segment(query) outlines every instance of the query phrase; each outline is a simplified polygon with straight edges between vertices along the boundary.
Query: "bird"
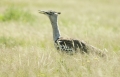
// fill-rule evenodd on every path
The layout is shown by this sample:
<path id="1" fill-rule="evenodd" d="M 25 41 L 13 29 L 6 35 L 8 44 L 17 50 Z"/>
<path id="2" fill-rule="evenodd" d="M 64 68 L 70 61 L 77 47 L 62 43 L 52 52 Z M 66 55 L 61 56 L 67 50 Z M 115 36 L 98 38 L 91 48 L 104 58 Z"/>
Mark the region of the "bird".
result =
<path id="1" fill-rule="evenodd" d="M 67 53 L 71 55 L 72 55 L 78 52 L 83 53 L 89 53 L 93 52 L 101 56 L 104 56 L 104 53 L 101 52 L 103 51 L 91 45 L 86 44 L 84 41 L 81 41 L 77 39 L 67 38 L 61 37 L 61 36 L 58 24 L 58 15 L 62 14 L 60 13 L 62 12 L 58 12 L 50 10 L 46 11 L 42 10 L 39 10 L 39 13 L 46 15 L 50 20 L 52 26 L 53 34 L 53 39 L 55 48 L 63 53 Z"/>

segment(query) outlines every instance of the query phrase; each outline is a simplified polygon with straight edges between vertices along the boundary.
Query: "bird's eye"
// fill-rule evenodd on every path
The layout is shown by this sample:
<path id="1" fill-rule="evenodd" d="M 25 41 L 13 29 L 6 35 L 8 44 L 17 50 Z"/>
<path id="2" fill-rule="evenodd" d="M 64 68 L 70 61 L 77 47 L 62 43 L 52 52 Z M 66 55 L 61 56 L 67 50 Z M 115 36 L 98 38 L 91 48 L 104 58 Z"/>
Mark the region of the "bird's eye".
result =
<path id="1" fill-rule="evenodd" d="M 53 12 L 50 12 L 50 14 L 53 14 Z"/>

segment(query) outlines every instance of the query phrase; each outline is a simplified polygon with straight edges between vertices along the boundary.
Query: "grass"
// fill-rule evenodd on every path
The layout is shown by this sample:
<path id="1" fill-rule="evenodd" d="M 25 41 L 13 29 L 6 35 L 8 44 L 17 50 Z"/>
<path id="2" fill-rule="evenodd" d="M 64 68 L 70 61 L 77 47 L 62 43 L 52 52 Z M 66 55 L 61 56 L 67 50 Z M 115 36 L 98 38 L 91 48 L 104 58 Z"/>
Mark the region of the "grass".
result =
<path id="1" fill-rule="evenodd" d="M 92 1 L 86 0 L 73 0 L 67 1 L 63 0 L 59 1 L 40 0 L 34 1 L 33 0 L 29 1 L 22 0 L 18 1 L 12 0 L 11 1 L 1 0 L 0 7 L 0 77 L 119 77 L 120 75 L 120 60 L 119 62 L 120 48 L 119 42 L 120 36 L 120 27 L 119 29 L 120 21 L 119 23 L 120 17 L 119 0 L 90 0 Z M 54 45 L 52 39 L 52 30 L 51 25 L 47 17 L 43 15 L 38 13 L 38 10 L 50 10 L 50 9 L 61 12 L 61 15 L 59 17 L 59 26 L 62 34 L 64 38 L 65 37 L 77 38 L 86 42 L 90 44 L 106 51 L 108 51 L 107 54 L 107 58 L 102 58 L 96 55 L 91 54 L 87 55 L 78 54 L 71 56 L 64 54 L 62 55 L 58 53 L 54 47 Z"/>
<path id="2" fill-rule="evenodd" d="M 9 21 L 16 21 L 27 22 L 31 22 L 35 21 L 35 16 L 30 13 L 28 12 L 30 11 L 25 11 L 18 8 L 16 8 L 13 6 L 11 7 L 10 7 L 7 9 L 6 10 L 3 14 L 0 15 L 0 19 L 2 22 Z"/>

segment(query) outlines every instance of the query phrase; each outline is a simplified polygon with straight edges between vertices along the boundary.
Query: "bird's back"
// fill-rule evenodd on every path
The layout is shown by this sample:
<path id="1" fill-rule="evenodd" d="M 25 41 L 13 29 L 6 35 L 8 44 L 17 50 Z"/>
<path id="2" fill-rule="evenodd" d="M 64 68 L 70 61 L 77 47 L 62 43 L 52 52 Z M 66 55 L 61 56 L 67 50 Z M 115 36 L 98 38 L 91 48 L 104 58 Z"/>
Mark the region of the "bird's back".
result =
<path id="1" fill-rule="evenodd" d="M 55 45 L 57 49 L 57 50 L 64 51 L 68 53 L 70 52 L 70 53 L 74 51 L 75 53 L 79 51 L 83 53 L 83 52 L 87 52 L 87 51 L 85 43 L 82 42 L 78 40 L 74 39 L 69 39 L 59 38 L 55 43 Z"/>

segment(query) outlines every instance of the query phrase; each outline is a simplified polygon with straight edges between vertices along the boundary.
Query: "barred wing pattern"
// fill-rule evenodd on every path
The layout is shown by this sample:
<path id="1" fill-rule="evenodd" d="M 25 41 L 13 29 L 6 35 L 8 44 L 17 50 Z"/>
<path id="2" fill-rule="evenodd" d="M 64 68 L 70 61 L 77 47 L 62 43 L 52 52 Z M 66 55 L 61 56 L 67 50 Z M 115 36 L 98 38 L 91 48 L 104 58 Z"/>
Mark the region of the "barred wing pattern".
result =
<path id="1" fill-rule="evenodd" d="M 55 46 L 57 49 L 58 50 L 68 52 L 66 53 L 73 52 L 74 50 L 75 53 L 79 51 L 78 50 L 82 52 L 83 53 L 87 53 L 87 48 L 85 44 L 85 43 L 78 41 L 80 40 L 70 39 L 66 39 L 60 38 L 55 42 Z"/>

